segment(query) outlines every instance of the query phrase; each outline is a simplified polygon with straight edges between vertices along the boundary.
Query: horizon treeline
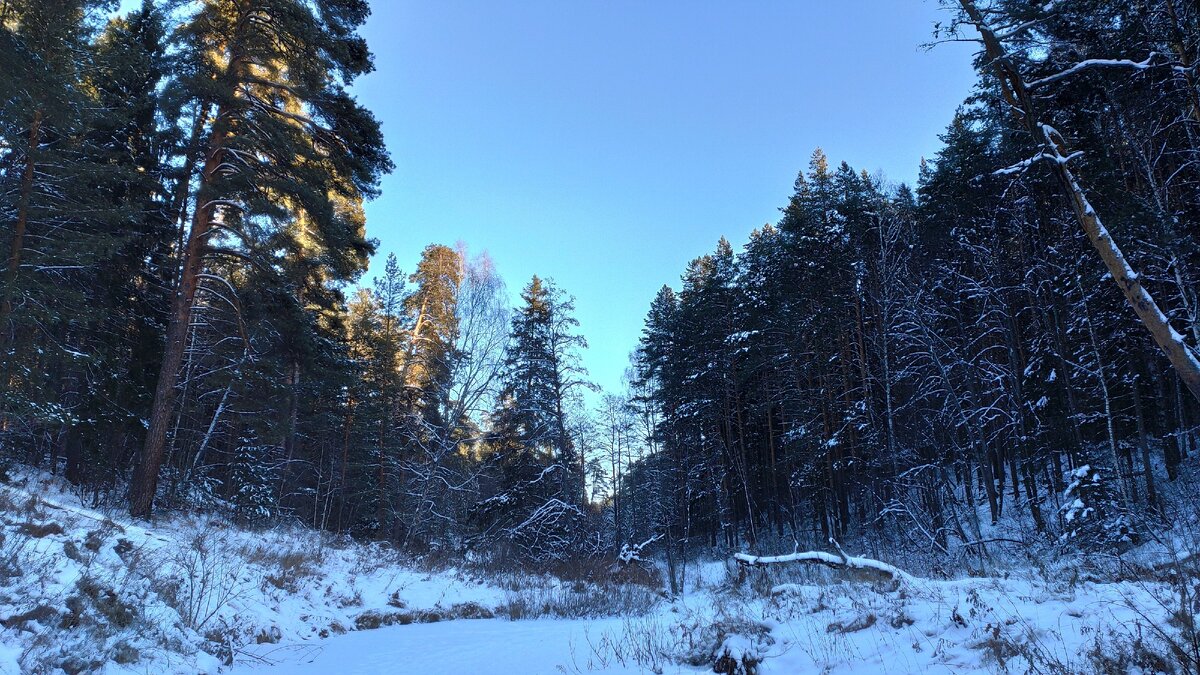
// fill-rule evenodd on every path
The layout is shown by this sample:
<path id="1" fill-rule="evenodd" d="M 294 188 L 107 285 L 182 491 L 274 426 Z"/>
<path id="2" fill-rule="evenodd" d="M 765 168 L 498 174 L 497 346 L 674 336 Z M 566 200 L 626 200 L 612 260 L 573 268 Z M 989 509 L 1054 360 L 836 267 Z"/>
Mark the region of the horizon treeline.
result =
<path id="1" fill-rule="evenodd" d="M 516 308 L 491 260 L 460 245 L 430 244 L 407 274 L 391 255 L 369 283 L 361 282 L 378 243 L 369 237 L 363 207 L 391 165 L 378 123 L 348 92 L 356 77 L 373 69 L 369 49 L 357 32 L 370 11 L 365 0 L 147 0 L 125 16 L 101 0 L 10 0 L 0 5 L 0 239 L 6 260 L 0 295 L 0 456 L 60 473 L 98 505 L 122 505 L 139 518 L 164 510 L 216 510 L 248 524 L 288 520 L 427 553 L 529 562 L 661 551 L 674 589 L 677 565 L 702 548 L 755 549 L 845 541 L 939 557 L 980 555 L 1002 540 L 1116 548 L 1141 540 L 1176 513 L 1200 436 L 1193 367 L 1200 328 L 1196 217 L 1200 216 L 1200 11 L 1174 0 L 956 3 L 935 39 L 987 38 L 976 91 L 957 111 L 915 186 L 895 185 L 813 152 L 775 222 L 756 229 L 739 252 L 724 238 L 653 299 L 623 390 L 592 397 L 571 295 L 538 276 L 523 285 Z"/>

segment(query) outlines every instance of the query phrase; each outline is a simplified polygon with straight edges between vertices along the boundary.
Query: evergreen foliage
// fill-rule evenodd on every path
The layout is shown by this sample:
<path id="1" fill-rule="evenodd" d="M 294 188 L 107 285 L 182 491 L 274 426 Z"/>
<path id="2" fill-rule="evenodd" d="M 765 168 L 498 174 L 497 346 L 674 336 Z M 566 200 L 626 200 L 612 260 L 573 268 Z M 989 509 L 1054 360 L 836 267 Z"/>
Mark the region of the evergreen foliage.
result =
<path id="1" fill-rule="evenodd" d="M 969 26 L 991 25 L 1004 58 L 979 57 L 977 89 L 950 117 L 938 154 L 922 162 L 916 186 L 896 185 L 814 152 L 781 202 L 779 221 L 760 226 L 740 249 L 723 238 L 652 299 L 624 391 L 593 398 L 580 353 L 587 347 L 570 294 L 535 275 L 514 307 L 490 259 L 432 243 L 408 275 L 391 255 L 371 283 L 360 283 L 378 243 L 368 237 L 364 207 L 391 166 L 377 121 L 349 92 L 373 62 L 359 31 L 369 12 L 365 0 L 146 0 L 125 15 L 103 0 L 8 0 L 0 4 L 0 383 L 0 456 L 62 472 L 97 504 L 126 504 L 139 517 L 160 509 L 215 509 L 249 522 L 289 519 L 422 552 L 536 563 L 654 548 L 666 558 L 672 589 L 696 550 L 760 549 L 855 539 L 938 557 L 973 555 L 1006 536 L 1056 546 L 1120 551 L 1170 519 L 1185 463 L 1200 450 L 1200 408 L 1185 372 L 1126 296 L 1133 286 L 1152 296 L 1186 356 L 1200 343 L 1200 243 L 1193 223 L 1200 217 L 1200 11 L 1176 0 L 947 3 L 956 15 L 939 37 L 975 37 Z M 1135 274 L 1117 274 L 1086 226 L 1100 216 Z"/>

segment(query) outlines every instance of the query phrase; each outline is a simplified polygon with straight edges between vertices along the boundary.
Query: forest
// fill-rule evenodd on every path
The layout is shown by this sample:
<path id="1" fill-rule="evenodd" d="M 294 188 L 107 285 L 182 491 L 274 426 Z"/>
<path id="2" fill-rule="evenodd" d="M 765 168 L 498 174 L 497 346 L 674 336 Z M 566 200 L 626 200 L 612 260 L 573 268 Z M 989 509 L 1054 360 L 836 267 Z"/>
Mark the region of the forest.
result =
<path id="1" fill-rule="evenodd" d="M 687 563 L 706 556 L 852 547 L 929 574 L 982 568 L 997 550 L 1121 555 L 1195 515 L 1200 428 L 1200 8 L 1180 0 L 951 1 L 930 42 L 976 40 L 976 89 L 949 118 L 938 153 L 922 160 L 916 185 L 900 184 L 815 152 L 797 160 L 794 193 L 780 196 L 778 221 L 761 225 L 740 248 L 723 238 L 640 308 L 646 323 L 620 391 L 600 391 L 581 364 L 587 341 L 570 290 L 538 276 L 508 285 L 488 256 L 455 242 L 430 242 L 411 271 L 393 257 L 367 271 L 378 248 L 363 210 L 393 166 L 377 120 L 353 95 L 354 81 L 374 68 L 360 28 L 370 13 L 366 0 L 146 0 L 125 13 L 106 0 L 2 0 L 0 18 L 0 450 L 6 468 L 33 467 L 64 479 L 89 508 L 119 509 L 140 522 L 174 513 L 216 513 L 248 528 L 293 522 L 430 559 L 475 561 L 504 568 L 543 569 L 583 559 L 663 560 L 666 588 L 679 593 Z"/>

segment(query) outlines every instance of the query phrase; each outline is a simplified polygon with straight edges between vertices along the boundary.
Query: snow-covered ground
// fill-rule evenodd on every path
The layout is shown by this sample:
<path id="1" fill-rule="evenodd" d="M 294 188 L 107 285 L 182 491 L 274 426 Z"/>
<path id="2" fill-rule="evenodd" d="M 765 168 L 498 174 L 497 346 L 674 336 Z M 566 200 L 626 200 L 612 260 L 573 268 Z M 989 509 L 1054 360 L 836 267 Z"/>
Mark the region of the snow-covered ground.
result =
<path id="1" fill-rule="evenodd" d="M 1177 593 L 1189 585 L 1145 563 L 1125 564 L 1120 580 L 1106 581 L 1062 559 L 1054 565 L 979 578 L 936 580 L 914 577 L 881 580 L 877 570 L 836 571 L 793 564 L 743 570 L 728 560 L 689 565 L 687 592 L 673 599 L 646 587 L 561 581 L 547 576 L 485 574 L 454 569 L 425 570 L 385 547 L 337 540 L 300 528 L 249 531 L 214 518 L 176 518 L 145 526 L 81 507 L 59 481 L 28 471 L 0 489 L 0 672 L 209 673 L 280 675 L 331 673 L 672 673 L 735 672 L 748 665 L 762 673 L 1154 672 L 1167 669 L 1170 648 L 1195 649 L 1194 601 Z"/>
<path id="2" fill-rule="evenodd" d="M 1027 581 L 972 580 L 928 584 L 909 592 L 879 592 L 860 585 L 787 586 L 768 602 L 703 593 L 688 602 L 666 603 L 648 616 L 635 619 L 553 620 L 511 621 L 500 619 L 400 626 L 357 632 L 314 643 L 254 649 L 276 665 L 245 661 L 233 671 L 242 674 L 316 675 L 322 673 L 373 674 L 403 667 L 404 672 L 441 673 L 569 673 L 712 672 L 712 652 L 722 644 L 736 659 L 748 654 L 763 674 L 827 673 L 864 674 L 1014 672 L 1090 673 L 1101 671 L 1101 663 L 1122 663 L 1124 647 L 1151 638 L 1141 618 L 1161 616 L 1157 601 L 1147 592 L 1126 584 L 1084 585 L 1070 592 Z"/>
<path id="3" fill-rule="evenodd" d="M 565 669 L 572 672 L 577 662 L 584 664 L 590 655 L 579 651 L 582 646 L 586 652 L 589 636 L 620 629 L 620 619 L 540 619 L 521 621 L 502 619 L 482 619 L 387 627 L 372 631 L 359 631 L 316 643 L 255 650 L 276 664 L 270 667 L 247 659 L 232 670 L 236 675 L 312 675 L 337 673 L 344 675 L 374 675 L 391 672 L 437 673 L 520 673 L 557 675 Z M 642 672 L 636 664 L 606 669 L 608 673 Z"/>

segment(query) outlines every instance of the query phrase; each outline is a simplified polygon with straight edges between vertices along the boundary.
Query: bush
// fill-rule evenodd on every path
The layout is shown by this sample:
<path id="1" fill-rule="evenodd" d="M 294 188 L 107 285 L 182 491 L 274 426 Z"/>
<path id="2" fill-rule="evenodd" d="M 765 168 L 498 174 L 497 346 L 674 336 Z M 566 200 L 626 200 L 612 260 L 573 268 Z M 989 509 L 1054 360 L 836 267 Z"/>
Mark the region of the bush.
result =
<path id="1" fill-rule="evenodd" d="M 227 535 L 209 530 L 198 534 L 186 545 L 170 552 L 165 560 L 154 566 L 154 561 L 147 561 L 152 567 L 146 571 L 156 590 L 166 603 L 176 610 L 187 627 L 199 632 L 223 610 L 249 590 L 243 575 L 245 564 L 244 558 L 233 552 Z"/>
<path id="2" fill-rule="evenodd" d="M 600 585 L 578 582 L 569 586 L 549 587 L 527 587 L 506 591 L 505 600 L 498 611 L 513 620 L 549 617 L 560 618 L 597 618 L 615 616 L 640 616 L 646 614 L 661 596 L 643 587 L 635 585 Z"/>

